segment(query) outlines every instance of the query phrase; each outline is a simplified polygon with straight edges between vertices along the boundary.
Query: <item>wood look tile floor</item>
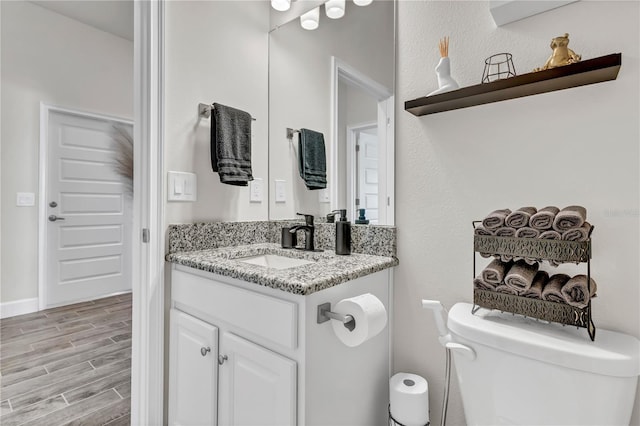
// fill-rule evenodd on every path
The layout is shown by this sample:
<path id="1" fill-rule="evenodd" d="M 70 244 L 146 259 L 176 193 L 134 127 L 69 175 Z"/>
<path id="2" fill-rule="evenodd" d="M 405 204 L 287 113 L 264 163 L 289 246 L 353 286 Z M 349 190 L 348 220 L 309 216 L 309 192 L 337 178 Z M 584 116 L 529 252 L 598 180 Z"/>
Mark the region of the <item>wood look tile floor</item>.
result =
<path id="1" fill-rule="evenodd" d="M 0 426 L 33 425 L 54 426 L 63 425 L 102 425 L 117 426 L 130 424 L 131 362 L 131 294 L 117 296 L 55 308 L 0 320 Z"/>

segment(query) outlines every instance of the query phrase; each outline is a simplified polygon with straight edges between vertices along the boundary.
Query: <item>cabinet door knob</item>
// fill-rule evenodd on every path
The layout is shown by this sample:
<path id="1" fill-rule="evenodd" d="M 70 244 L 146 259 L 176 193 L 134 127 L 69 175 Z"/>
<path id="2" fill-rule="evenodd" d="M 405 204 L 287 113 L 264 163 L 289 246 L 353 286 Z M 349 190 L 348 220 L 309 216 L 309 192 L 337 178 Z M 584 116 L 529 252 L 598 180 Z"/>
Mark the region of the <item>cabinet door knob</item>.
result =
<path id="1" fill-rule="evenodd" d="M 210 347 L 202 347 L 200 350 L 201 354 L 203 357 L 207 355 L 207 353 L 211 352 L 211 351 Z"/>
<path id="2" fill-rule="evenodd" d="M 219 365 L 225 364 L 223 363 L 228 359 L 227 355 L 219 355 L 218 358 Z"/>

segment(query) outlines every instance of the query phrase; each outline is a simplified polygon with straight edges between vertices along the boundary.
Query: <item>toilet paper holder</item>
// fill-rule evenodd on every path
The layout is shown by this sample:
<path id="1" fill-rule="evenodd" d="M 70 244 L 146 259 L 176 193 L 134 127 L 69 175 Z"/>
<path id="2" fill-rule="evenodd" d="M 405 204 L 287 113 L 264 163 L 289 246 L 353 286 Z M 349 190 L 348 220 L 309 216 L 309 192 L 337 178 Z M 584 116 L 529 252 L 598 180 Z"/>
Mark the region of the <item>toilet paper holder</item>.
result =
<path id="1" fill-rule="evenodd" d="M 330 320 L 331 319 L 339 321 L 343 323 L 345 327 L 352 331 L 355 327 L 355 321 L 352 315 L 345 315 L 337 313 L 331 311 L 331 303 L 327 302 L 317 306 L 317 323 L 321 324 Z"/>

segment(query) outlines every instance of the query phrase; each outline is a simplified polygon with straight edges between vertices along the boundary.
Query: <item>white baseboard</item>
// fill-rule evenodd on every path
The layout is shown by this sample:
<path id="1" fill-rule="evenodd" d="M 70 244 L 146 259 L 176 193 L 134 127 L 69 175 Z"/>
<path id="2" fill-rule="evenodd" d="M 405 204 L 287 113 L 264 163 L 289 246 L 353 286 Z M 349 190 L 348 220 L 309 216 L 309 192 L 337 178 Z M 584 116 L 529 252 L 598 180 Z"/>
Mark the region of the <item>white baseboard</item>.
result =
<path id="1" fill-rule="evenodd" d="M 38 311 L 38 298 L 30 298 L 28 299 L 23 299 L 9 302 L 1 303 L 0 306 L 0 318 L 6 318 Z"/>

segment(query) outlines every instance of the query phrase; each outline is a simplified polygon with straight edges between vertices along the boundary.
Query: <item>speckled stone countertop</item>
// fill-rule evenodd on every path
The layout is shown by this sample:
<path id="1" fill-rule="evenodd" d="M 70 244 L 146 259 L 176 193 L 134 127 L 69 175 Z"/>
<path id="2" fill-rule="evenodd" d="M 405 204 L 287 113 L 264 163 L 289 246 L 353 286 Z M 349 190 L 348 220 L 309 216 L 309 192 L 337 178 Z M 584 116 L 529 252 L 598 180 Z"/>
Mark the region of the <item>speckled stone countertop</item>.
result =
<path id="1" fill-rule="evenodd" d="M 354 253 L 350 255 L 336 255 L 334 251 L 310 252 L 282 248 L 277 243 L 258 243 L 253 244 L 192 251 L 174 252 L 167 254 L 166 260 L 178 264 L 213 273 L 246 281 L 300 295 L 306 295 L 398 265 L 398 259 L 391 257 Z M 261 254 L 271 254 L 314 261 L 316 263 L 284 269 L 274 269 L 242 262 L 237 259 Z"/>

